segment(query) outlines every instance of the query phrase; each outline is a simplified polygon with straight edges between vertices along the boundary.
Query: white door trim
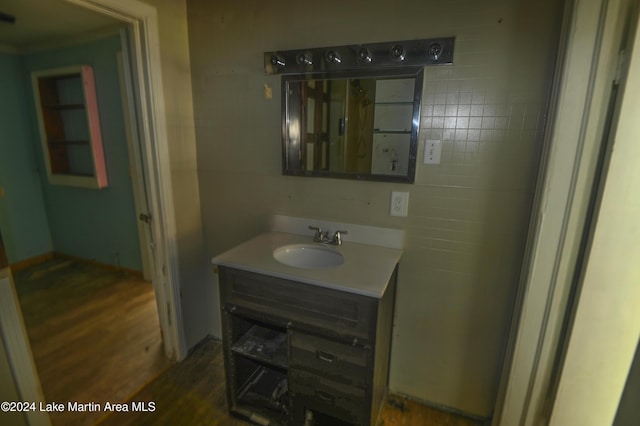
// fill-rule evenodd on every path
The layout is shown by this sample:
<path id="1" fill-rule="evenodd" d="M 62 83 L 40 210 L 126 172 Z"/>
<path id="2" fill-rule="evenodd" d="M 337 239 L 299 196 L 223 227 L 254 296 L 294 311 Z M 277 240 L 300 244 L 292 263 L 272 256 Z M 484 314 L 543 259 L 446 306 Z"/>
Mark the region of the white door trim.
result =
<path id="1" fill-rule="evenodd" d="M 145 181 L 152 218 L 151 224 L 154 244 L 153 279 L 165 351 L 169 358 L 178 361 L 183 360 L 187 353 L 182 318 L 179 287 L 179 269 L 177 253 L 177 241 L 170 166 L 162 75 L 158 21 L 156 8 L 138 0 L 64 0 L 87 9 L 118 19 L 130 25 L 130 51 L 132 66 L 135 70 L 136 100 L 140 106 L 138 123 L 141 136 L 140 146 L 144 164 Z"/>
<path id="2" fill-rule="evenodd" d="M 118 66 L 121 98 L 125 128 L 125 137 L 127 142 L 129 175 L 131 180 L 135 211 L 142 266 L 143 278 L 148 281 L 152 281 L 153 277 L 152 255 L 152 241 L 147 234 L 149 226 L 137 215 L 148 214 L 149 210 L 143 173 L 140 166 L 142 162 L 139 151 L 140 145 L 137 134 L 137 118 L 135 114 L 133 91 L 130 68 L 124 58 L 125 53 L 121 51 L 116 54 L 116 59 Z M 121 43 L 128 43 L 128 37 L 122 36 Z"/>
<path id="3" fill-rule="evenodd" d="M 23 319 L 11 272 L 9 268 L 0 269 L 0 337 L 3 341 L 6 353 L 21 401 L 36 404 L 36 410 L 26 410 L 25 416 L 29 425 L 40 426 L 51 426 L 49 414 L 45 411 L 40 411 L 40 405 L 46 403 L 34 361 L 25 325 Z"/>
<path id="4" fill-rule="evenodd" d="M 627 66 L 620 66 L 620 107 L 617 121 L 611 132 L 610 157 L 597 215 L 597 224 L 593 231 L 571 330 L 549 422 L 550 426 L 573 424 L 588 426 L 613 425 L 640 335 L 640 311 L 637 306 L 640 299 L 640 243 L 640 226 L 638 222 L 640 215 L 640 170 L 638 166 L 640 123 L 637 116 L 640 109 L 640 32 L 636 31 L 634 40 L 616 44 L 613 48 L 626 44 Z M 633 28 L 638 25 L 640 1 L 636 0 L 610 2 L 606 17 L 612 28 L 622 32 L 628 24 L 630 37 L 634 37 Z"/>
<path id="5" fill-rule="evenodd" d="M 530 245 L 529 268 L 523 272 L 520 297 L 503 374 L 501 392 L 493 419 L 493 425 L 520 426 L 547 424 L 554 402 L 548 399 L 556 354 L 558 350 L 567 302 L 573 279 L 589 201 L 598 153 L 602 141 L 603 129 L 612 83 L 617 74 L 618 52 L 625 22 L 621 22 L 629 0 L 567 0 L 567 6 L 574 6 L 563 30 L 566 40 L 560 81 L 556 88 L 557 96 L 552 130 L 548 135 L 549 152 L 546 161 L 544 174 L 539 185 L 537 208 Z"/>

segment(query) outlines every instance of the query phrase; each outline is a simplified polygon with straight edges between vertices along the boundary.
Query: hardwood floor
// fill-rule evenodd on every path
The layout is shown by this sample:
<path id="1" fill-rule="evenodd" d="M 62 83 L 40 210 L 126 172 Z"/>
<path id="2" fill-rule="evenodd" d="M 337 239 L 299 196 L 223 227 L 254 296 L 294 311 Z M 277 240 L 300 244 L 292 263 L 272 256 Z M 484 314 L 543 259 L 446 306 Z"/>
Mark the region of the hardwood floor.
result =
<path id="1" fill-rule="evenodd" d="M 193 350 L 189 357 L 182 362 L 173 366 L 151 383 L 146 386 L 131 398 L 130 402 L 154 403 L 155 412 L 109 413 L 102 419 L 101 426 L 132 425 L 225 425 L 234 426 L 248 424 L 229 415 L 226 408 L 222 346 L 220 342 L 210 339 L 204 341 Z M 397 396 L 391 396 L 385 403 L 378 426 L 402 425 L 407 426 L 478 426 L 481 424 L 466 418 L 437 410 Z"/>
<path id="2" fill-rule="evenodd" d="M 222 425 L 246 425 L 247 423 L 230 416 L 227 411 L 223 363 L 222 344 L 212 339 L 201 342 L 185 360 L 173 366 L 163 374 L 132 397 L 130 401 L 139 402 L 155 402 L 155 412 L 112 413 L 106 416 L 100 424 L 101 426 L 122 425 Z"/>
<path id="3" fill-rule="evenodd" d="M 72 402 L 87 403 L 123 402 L 169 367 L 171 363 L 164 355 L 152 285 L 132 275 L 70 260 L 54 259 L 13 273 L 17 292 L 46 401 L 62 403 Z M 100 412 L 65 412 L 51 414 L 53 425 L 93 425 L 104 414 Z"/>

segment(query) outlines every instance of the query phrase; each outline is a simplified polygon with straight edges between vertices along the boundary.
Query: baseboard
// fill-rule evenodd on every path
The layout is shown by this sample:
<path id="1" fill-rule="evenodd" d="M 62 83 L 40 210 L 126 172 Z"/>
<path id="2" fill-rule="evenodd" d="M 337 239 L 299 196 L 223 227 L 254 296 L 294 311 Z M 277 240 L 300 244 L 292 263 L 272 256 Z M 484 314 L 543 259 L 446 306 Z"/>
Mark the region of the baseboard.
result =
<path id="1" fill-rule="evenodd" d="M 53 257 L 60 259 L 70 260 L 78 262 L 92 265 L 100 267 L 106 269 L 125 273 L 129 275 L 132 275 L 141 280 L 143 280 L 143 272 L 136 270 L 119 266 L 113 265 L 108 264 L 97 261 L 93 259 L 88 259 L 66 254 L 58 253 L 54 253 Z"/>
<path id="2" fill-rule="evenodd" d="M 428 407 L 430 407 L 441 411 L 450 413 L 461 416 L 482 424 L 483 425 L 491 425 L 491 418 L 483 417 L 459 410 L 454 408 L 423 400 L 419 398 L 399 392 L 389 390 L 390 397 L 398 397 L 413 401 Z"/>
<path id="3" fill-rule="evenodd" d="M 88 264 L 114 271 L 122 272 L 133 276 L 138 279 L 143 280 L 143 272 L 123 267 L 103 263 L 92 259 L 88 259 L 56 252 L 49 252 L 8 265 L 14 273 L 37 264 L 49 261 L 55 258 L 76 261 L 76 262 Z"/>
<path id="4" fill-rule="evenodd" d="M 9 266 L 13 272 L 16 272 L 27 268 L 34 265 L 48 261 L 53 259 L 55 255 L 53 252 L 49 252 L 34 257 L 13 263 L 12 262 Z"/>

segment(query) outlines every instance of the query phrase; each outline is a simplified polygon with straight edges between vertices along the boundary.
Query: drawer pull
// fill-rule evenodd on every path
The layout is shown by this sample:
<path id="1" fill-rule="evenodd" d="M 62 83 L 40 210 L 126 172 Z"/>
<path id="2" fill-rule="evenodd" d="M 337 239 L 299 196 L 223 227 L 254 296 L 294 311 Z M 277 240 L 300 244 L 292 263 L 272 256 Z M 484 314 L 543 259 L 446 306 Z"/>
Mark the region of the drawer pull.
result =
<path id="1" fill-rule="evenodd" d="M 333 404 L 335 403 L 335 396 L 325 392 L 321 391 L 316 391 L 316 396 L 321 400 L 328 403 Z"/>
<path id="2" fill-rule="evenodd" d="M 331 363 L 335 362 L 337 359 L 337 355 L 327 352 L 319 350 L 316 351 L 317 358 L 323 361 Z"/>

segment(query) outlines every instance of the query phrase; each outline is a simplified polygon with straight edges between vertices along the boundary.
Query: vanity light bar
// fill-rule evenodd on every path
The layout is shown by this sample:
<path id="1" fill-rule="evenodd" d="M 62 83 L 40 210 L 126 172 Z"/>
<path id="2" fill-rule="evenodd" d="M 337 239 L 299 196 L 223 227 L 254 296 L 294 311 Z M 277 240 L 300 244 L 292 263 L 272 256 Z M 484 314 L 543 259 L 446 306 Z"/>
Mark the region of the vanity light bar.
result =
<path id="1" fill-rule="evenodd" d="M 399 41 L 354 45 L 336 46 L 330 47 L 268 52 L 264 52 L 264 66 L 266 74 L 283 74 L 316 73 L 414 66 L 452 64 L 455 37 Z"/>

